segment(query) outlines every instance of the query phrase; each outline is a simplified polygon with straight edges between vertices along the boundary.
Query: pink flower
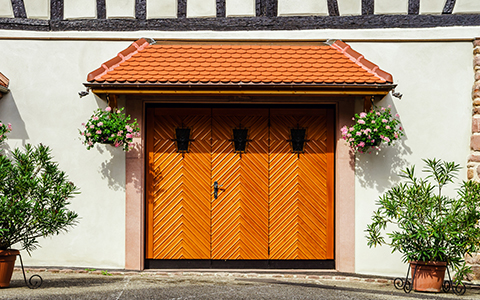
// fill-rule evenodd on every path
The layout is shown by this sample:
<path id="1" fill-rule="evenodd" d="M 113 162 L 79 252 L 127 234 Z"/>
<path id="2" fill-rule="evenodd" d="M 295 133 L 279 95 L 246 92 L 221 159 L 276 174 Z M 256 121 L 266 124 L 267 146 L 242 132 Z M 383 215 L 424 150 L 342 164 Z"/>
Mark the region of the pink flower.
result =
<path id="1" fill-rule="evenodd" d="M 81 123 L 82 126 L 85 126 L 85 123 Z"/>
<path id="2" fill-rule="evenodd" d="M 81 132 L 81 135 L 84 136 L 85 134 L 85 132 Z"/>
<path id="3" fill-rule="evenodd" d="M 133 132 L 133 129 L 132 128 L 128 128 L 127 131 L 129 132 Z"/>
<path id="4" fill-rule="evenodd" d="M 361 119 L 357 121 L 359 122 L 357 123 L 361 124 L 365 124 L 365 121 Z"/>
<path id="5" fill-rule="evenodd" d="M 364 118 L 368 115 L 364 112 L 360 113 L 360 118 Z"/>
<path id="6" fill-rule="evenodd" d="M 119 110 L 116 111 L 117 115 L 118 114 L 122 112 Z"/>
<path id="7" fill-rule="evenodd" d="M 399 118 L 399 114 L 398 113 L 395 115 L 398 119 Z"/>
<path id="8" fill-rule="evenodd" d="M 383 139 L 387 142 L 390 142 L 390 139 L 387 137 L 386 137 Z"/>
<path id="9" fill-rule="evenodd" d="M 103 122 L 100 122 L 96 125 L 101 126 L 103 125 Z"/>
<path id="10" fill-rule="evenodd" d="M 99 118 L 96 116 L 95 115 L 92 119 L 94 120 L 98 120 Z"/>
<path id="11" fill-rule="evenodd" d="M 376 115 L 379 116 L 382 114 L 380 112 L 376 112 Z"/>
<path id="12" fill-rule="evenodd" d="M 12 129 L 12 127 L 11 123 L 8 123 L 8 128 L 11 132 Z"/>
<path id="13" fill-rule="evenodd" d="M 140 137 L 140 132 L 136 132 L 134 135 L 137 137 Z"/>
<path id="14" fill-rule="evenodd" d="M 89 141 L 88 144 L 89 146 L 93 146 L 93 142 Z"/>
<path id="15" fill-rule="evenodd" d="M 354 140 L 354 138 L 350 138 L 349 141 L 349 142 L 353 142 Z"/>
<path id="16" fill-rule="evenodd" d="M 383 124 L 384 123 L 385 123 L 389 122 L 385 119 L 382 119 Z"/>
<path id="17" fill-rule="evenodd" d="M 398 134 L 396 133 L 394 133 L 395 138 L 398 139 Z"/>
<path id="18" fill-rule="evenodd" d="M 374 142 L 375 144 L 375 140 L 373 138 L 370 142 L 373 144 Z"/>
<path id="19" fill-rule="evenodd" d="M 90 125 L 90 127 L 92 130 L 95 126 L 94 125 Z"/>
<path id="20" fill-rule="evenodd" d="M 381 137 L 379 138 L 384 139 L 384 136 L 382 135 L 379 136 Z"/>
<path id="21" fill-rule="evenodd" d="M 343 135 L 346 135 L 348 131 L 347 126 L 345 126 L 341 128 L 341 131 Z"/>
<path id="22" fill-rule="evenodd" d="M 388 105 L 388 108 L 391 108 L 391 105 Z"/>
<path id="23" fill-rule="evenodd" d="M 353 136 L 349 133 L 345 136 L 349 137 Z"/>
<path id="24" fill-rule="evenodd" d="M 375 127 L 373 131 L 376 132 L 378 131 Z"/>
<path id="25" fill-rule="evenodd" d="M 386 127 L 387 131 L 389 129 L 391 129 L 391 127 L 387 125 Z"/>
<path id="26" fill-rule="evenodd" d="M 343 139 L 346 140 L 346 136 L 342 136 Z"/>
<path id="27" fill-rule="evenodd" d="M 111 106 L 110 108 L 109 106 L 105 108 L 106 113 L 107 112 L 110 112 L 111 110 Z"/>
<path id="28" fill-rule="evenodd" d="M 355 133 L 357 134 L 355 135 L 360 136 L 362 133 L 360 131 Z"/>
<path id="29" fill-rule="evenodd" d="M 123 133 L 119 132 L 118 131 L 117 136 L 122 136 L 122 134 Z"/>
<path id="30" fill-rule="evenodd" d="M 88 132 L 87 131 L 86 136 L 91 136 L 91 134 L 92 133 Z"/>
<path id="31" fill-rule="evenodd" d="M 111 137 L 115 137 L 115 134 L 112 134 Z"/>
<path id="32" fill-rule="evenodd" d="M 117 147 L 119 147 L 121 145 L 117 142 L 115 142 L 114 146 Z"/>
<path id="33" fill-rule="evenodd" d="M 97 130 L 96 133 L 97 134 L 101 134 L 103 132 L 101 130 Z"/>
<path id="34" fill-rule="evenodd" d="M 362 141 L 357 145 L 360 147 L 364 147 L 365 145 L 366 144 Z"/>
<path id="35" fill-rule="evenodd" d="M 399 130 L 403 130 L 403 128 L 401 127 L 399 127 Z"/>
<path id="36" fill-rule="evenodd" d="M 371 123 L 374 124 L 375 124 L 375 120 L 372 120 Z"/>
<path id="37" fill-rule="evenodd" d="M 349 131 L 353 131 L 354 129 L 354 127 L 350 127 L 349 130 Z"/>
<path id="38" fill-rule="evenodd" d="M 352 121 L 356 120 L 354 119 L 356 118 L 352 117 Z"/>
<path id="39" fill-rule="evenodd" d="M 127 135 L 126 133 L 126 138 L 132 138 L 132 134 L 128 133 Z"/>

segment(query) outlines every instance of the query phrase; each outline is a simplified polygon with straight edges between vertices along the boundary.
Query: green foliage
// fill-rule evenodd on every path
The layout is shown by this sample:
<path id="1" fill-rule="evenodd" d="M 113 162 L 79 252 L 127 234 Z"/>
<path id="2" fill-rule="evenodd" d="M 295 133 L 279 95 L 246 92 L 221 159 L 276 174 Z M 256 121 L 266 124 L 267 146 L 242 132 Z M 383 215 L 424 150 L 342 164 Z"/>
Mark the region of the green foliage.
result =
<path id="1" fill-rule="evenodd" d="M 480 217 L 480 184 L 472 181 L 463 182 L 455 199 L 442 194 L 442 188 L 456 177 L 460 168 L 458 164 L 434 159 L 427 159 L 424 171 L 429 174 L 425 179 L 415 177 L 415 167 L 407 168 L 401 176 L 407 180 L 398 184 L 384 194 L 378 201 L 379 208 L 372 216 L 372 223 L 367 226 L 367 243 L 369 247 L 385 244 L 391 245 L 393 252 L 397 251 L 403 254 L 404 262 L 413 261 L 443 261 L 451 265 L 457 272 L 456 278 L 457 282 L 472 270 L 465 265 L 464 258 L 465 254 L 470 254 L 479 250 L 480 238 L 480 228 L 478 224 Z M 386 234 L 391 240 L 387 243 L 381 234 L 389 223 L 394 224 L 399 228 Z"/>
<path id="2" fill-rule="evenodd" d="M 0 122 L 0 143 L 6 140 L 7 138 L 7 134 L 12 131 L 12 125 L 10 123 L 6 124 Z"/>
<path id="3" fill-rule="evenodd" d="M 0 249 L 5 250 L 17 243 L 21 243 L 21 247 L 29 253 L 38 247 L 37 238 L 60 234 L 77 223 L 77 214 L 65 208 L 70 204 L 68 200 L 78 193 L 76 185 L 69 181 L 66 173 L 58 169 L 58 163 L 52 162 L 51 151 L 47 146 L 40 145 L 36 147 L 27 144 L 24 151 L 17 148 L 11 154 L 11 158 L 1 155 L 0 160 Z"/>
<path id="4" fill-rule="evenodd" d="M 83 123 L 84 129 L 79 131 L 84 140 L 83 142 L 86 146 L 89 151 L 96 143 L 112 144 L 116 147 L 122 147 L 124 151 L 129 151 L 133 145 L 133 138 L 139 135 L 139 129 L 136 119 L 131 123 L 127 123 L 130 121 L 131 117 L 122 112 L 123 108 L 116 110 L 108 107 L 104 110 L 100 108 L 96 110 L 87 123 Z"/>
<path id="5" fill-rule="evenodd" d="M 396 140 L 403 136 L 403 130 L 398 119 L 398 113 L 396 116 L 392 116 L 390 106 L 387 108 L 382 107 L 379 109 L 375 107 L 367 113 L 363 112 L 355 115 L 352 119 L 355 123 L 349 127 L 345 126 L 341 128 L 342 137 L 349 145 L 353 152 L 358 152 L 363 153 L 367 151 L 371 148 L 378 150 L 378 146 L 383 142 L 390 145 Z"/>
<path id="6" fill-rule="evenodd" d="M 102 270 L 104 271 L 101 271 L 102 275 L 111 276 L 113 275 L 106 270 Z"/>

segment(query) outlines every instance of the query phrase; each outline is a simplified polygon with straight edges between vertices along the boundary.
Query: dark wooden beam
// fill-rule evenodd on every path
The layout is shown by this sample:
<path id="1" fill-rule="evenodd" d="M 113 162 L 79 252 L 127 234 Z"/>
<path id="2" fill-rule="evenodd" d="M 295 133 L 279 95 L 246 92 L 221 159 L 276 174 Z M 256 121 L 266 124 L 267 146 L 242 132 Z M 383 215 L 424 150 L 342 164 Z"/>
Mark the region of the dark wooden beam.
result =
<path id="1" fill-rule="evenodd" d="M 23 0 L 11 0 L 14 16 L 16 18 L 27 18 L 26 12 Z"/>
<path id="2" fill-rule="evenodd" d="M 106 19 L 106 0 L 97 0 L 97 18 L 100 19 Z"/>

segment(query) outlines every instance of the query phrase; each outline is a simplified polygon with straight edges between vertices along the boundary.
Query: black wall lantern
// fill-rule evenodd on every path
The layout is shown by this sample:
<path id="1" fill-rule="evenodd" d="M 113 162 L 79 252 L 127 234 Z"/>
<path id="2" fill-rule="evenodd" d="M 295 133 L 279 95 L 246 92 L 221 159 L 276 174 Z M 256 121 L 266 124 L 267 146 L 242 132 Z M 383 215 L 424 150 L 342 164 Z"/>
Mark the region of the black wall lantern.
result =
<path id="1" fill-rule="evenodd" d="M 305 139 L 306 135 L 306 129 L 304 128 L 297 128 L 299 127 L 290 129 L 290 134 L 291 138 L 292 139 L 288 140 L 291 144 L 292 149 L 293 153 L 297 153 L 299 156 L 299 154 L 304 152 L 305 143 L 309 141 Z"/>
<path id="2" fill-rule="evenodd" d="M 176 142 L 177 148 L 177 152 L 182 153 L 188 153 L 189 149 L 189 145 L 191 141 L 195 141 L 192 139 L 190 139 L 190 135 L 191 129 L 189 128 L 185 128 L 181 127 L 183 128 L 175 128 L 175 139 L 171 140 Z"/>
<path id="3" fill-rule="evenodd" d="M 248 139 L 248 129 L 246 128 L 241 128 L 240 124 L 240 128 L 237 128 L 233 129 L 233 139 L 230 141 L 233 141 L 234 148 L 234 152 L 241 154 L 246 152 L 247 142 L 251 140 Z"/>

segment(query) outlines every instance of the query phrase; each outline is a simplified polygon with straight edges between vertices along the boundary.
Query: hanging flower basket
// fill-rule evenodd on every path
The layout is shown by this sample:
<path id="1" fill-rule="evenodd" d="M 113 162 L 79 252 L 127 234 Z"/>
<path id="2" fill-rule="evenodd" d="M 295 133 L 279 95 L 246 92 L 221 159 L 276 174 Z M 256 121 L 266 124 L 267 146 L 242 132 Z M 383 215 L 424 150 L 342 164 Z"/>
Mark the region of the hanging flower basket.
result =
<path id="1" fill-rule="evenodd" d="M 389 105 L 387 109 L 383 107 L 379 108 L 375 107 L 367 113 L 363 112 L 355 115 L 352 119 L 355 123 L 349 127 L 345 126 L 341 128 L 342 136 L 344 140 L 348 143 L 353 152 L 365 153 L 371 150 L 378 150 L 380 145 L 382 142 L 390 145 L 396 140 L 403 136 L 403 130 L 398 119 L 398 113 L 394 117 L 391 113 L 391 108 Z"/>
<path id="2" fill-rule="evenodd" d="M 84 130 L 80 130 L 80 134 L 84 139 L 83 143 L 89 151 L 96 143 L 106 144 L 110 144 L 116 147 L 122 147 L 124 151 L 129 151 L 133 146 L 133 138 L 140 135 L 138 125 L 136 119 L 129 124 L 130 116 L 123 113 L 123 108 L 114 110 L 110 106 L 104 109 L 98 108 L 87 122 L 82 124 Z"/>

